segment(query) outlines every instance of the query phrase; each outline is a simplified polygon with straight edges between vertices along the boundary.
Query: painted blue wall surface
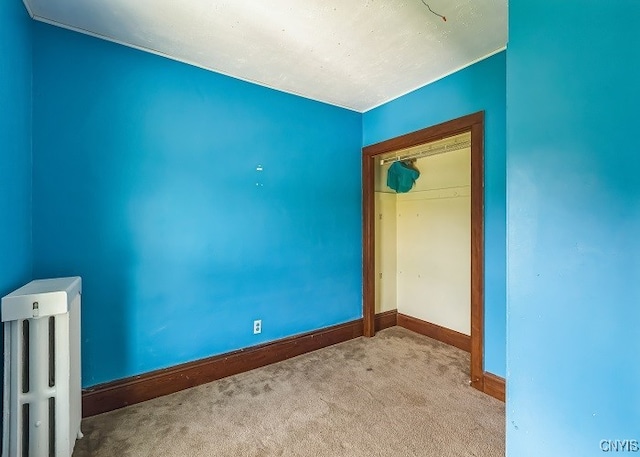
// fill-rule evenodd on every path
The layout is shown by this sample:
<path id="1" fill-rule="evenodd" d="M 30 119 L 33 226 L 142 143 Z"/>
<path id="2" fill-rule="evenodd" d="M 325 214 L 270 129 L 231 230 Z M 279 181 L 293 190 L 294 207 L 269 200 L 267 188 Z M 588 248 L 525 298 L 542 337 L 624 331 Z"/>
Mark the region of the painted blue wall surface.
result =
<path id="1" fill-rule="evenodd" d="M 479 111 L 485 110 L 485 356 L 484 360 L 485 370 L 503 377 L 505 376 L 506 314 L 506 251 L 505 152 L 506 135 L 505 131 L 506 81 L 506 52 L 501 52 L 440 80 L 367 112 L 363 116 L 363 144 L 369 145 Z"/>
<path id="2" fill-rule="evenodd" d="M 31 280 L 32 264 L 31 221 L 31 129 L 32 23 L 22 3 L 18 0 L 5 0 L 0 6 L 0 261 L 0 297 Z"/>
<path id="3" fill-rule="evenodd" d="M 34 276 L 79 275 L 83 277 L 83 385 L 88 386 L 356 319 L 361 317 L 361 183 L 360 174 L 361 114 L 243 82 L 125 47 L 42 24 L 35 24 L 34 47 L 34 272 Z M 263 319 L 263 334 L 252 335 L 253 319 Z"/>
<path id="4" fill-rule="evenodd" d="M 640 444 L 640 375 L 638 326 L 640 321 L 640 153 L 637 140 L 637 115 L 640 102 L 640 53 L 637 31 L 640 20 L 640 3 L 634 0 L 622 0 L 614 4 L 602 1 L 510 1 L 508 64 L 508 325 L 507 444 L 509 456 L 600 456 L 610 446 L 600 440 L 637 440 Z"/>

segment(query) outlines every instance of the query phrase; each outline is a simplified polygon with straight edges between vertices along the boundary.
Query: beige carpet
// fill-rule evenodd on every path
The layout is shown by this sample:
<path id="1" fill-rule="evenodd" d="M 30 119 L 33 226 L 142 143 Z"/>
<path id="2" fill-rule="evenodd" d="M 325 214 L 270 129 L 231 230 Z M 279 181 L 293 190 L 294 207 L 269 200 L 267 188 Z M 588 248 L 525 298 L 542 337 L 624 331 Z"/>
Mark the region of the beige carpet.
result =
<path id="1" fill-rule="evenodd" d="M 504 404 L 468 386 L 469 357 L 467 353 L 398 327 L 394 327 L 378 333 L 373 339 L 360 338 L 263 368 L 84 420 L 82 427 L 85 437 L 77 442 L 74 457 L 97 456 L 114 457 L 166 456 L 189 457 L 212 456 L 318 456 L 322 457 L 423 456 L 504 456 Z"/>

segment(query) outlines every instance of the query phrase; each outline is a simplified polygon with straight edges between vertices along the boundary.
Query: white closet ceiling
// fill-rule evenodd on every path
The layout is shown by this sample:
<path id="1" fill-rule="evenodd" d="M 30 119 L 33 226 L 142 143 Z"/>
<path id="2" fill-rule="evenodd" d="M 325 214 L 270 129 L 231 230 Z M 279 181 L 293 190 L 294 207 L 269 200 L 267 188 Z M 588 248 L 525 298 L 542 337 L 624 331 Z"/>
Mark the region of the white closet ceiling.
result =
<path id="1" fill-rule="evenodd" d="M 445 16 L 446 21 L 431 13 L 422 0 L 271 0 L 257 1 L 235 0 L 24 0 L 27 8 L 34 19 L 93 35 L 255 83 L 362 112 L 427 84 L 504 48 L 507 40 L 507 0 L 425 0 L 434 11 Z"/>

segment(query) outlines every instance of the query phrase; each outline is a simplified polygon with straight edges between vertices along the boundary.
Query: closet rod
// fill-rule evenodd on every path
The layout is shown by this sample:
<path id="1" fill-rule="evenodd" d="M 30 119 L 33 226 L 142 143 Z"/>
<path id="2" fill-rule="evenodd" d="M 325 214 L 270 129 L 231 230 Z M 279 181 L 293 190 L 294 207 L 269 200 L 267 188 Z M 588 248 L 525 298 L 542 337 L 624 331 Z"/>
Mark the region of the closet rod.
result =
<path id="1" fill-rule="evenodd" d="M 395 156 L 381 159 L 379 164 L 383 165 L 390 162 L 420 158 L 439 154 L 464 149 L 471 147 L 471 140 L 466 140 L 439 146 L 428 147 L 418 151 L 401 153 L 403 151 L 398 151 Z"/>

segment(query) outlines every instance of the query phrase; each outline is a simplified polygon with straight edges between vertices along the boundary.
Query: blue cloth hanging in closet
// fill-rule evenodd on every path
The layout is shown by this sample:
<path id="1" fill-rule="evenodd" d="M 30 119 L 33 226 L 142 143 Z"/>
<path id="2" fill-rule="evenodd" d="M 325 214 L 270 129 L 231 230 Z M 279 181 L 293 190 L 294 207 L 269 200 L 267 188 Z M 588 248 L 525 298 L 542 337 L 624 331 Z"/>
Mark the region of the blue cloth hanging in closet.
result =
<path id="1" fill-rule="evenodd" d="M 390 167 L 387 174 L 387 186 L 399 193 L 407 193 L 413 186 L 420 173 L 415 169 L 407 165 L 400 161 L 395 161 Z"/>

